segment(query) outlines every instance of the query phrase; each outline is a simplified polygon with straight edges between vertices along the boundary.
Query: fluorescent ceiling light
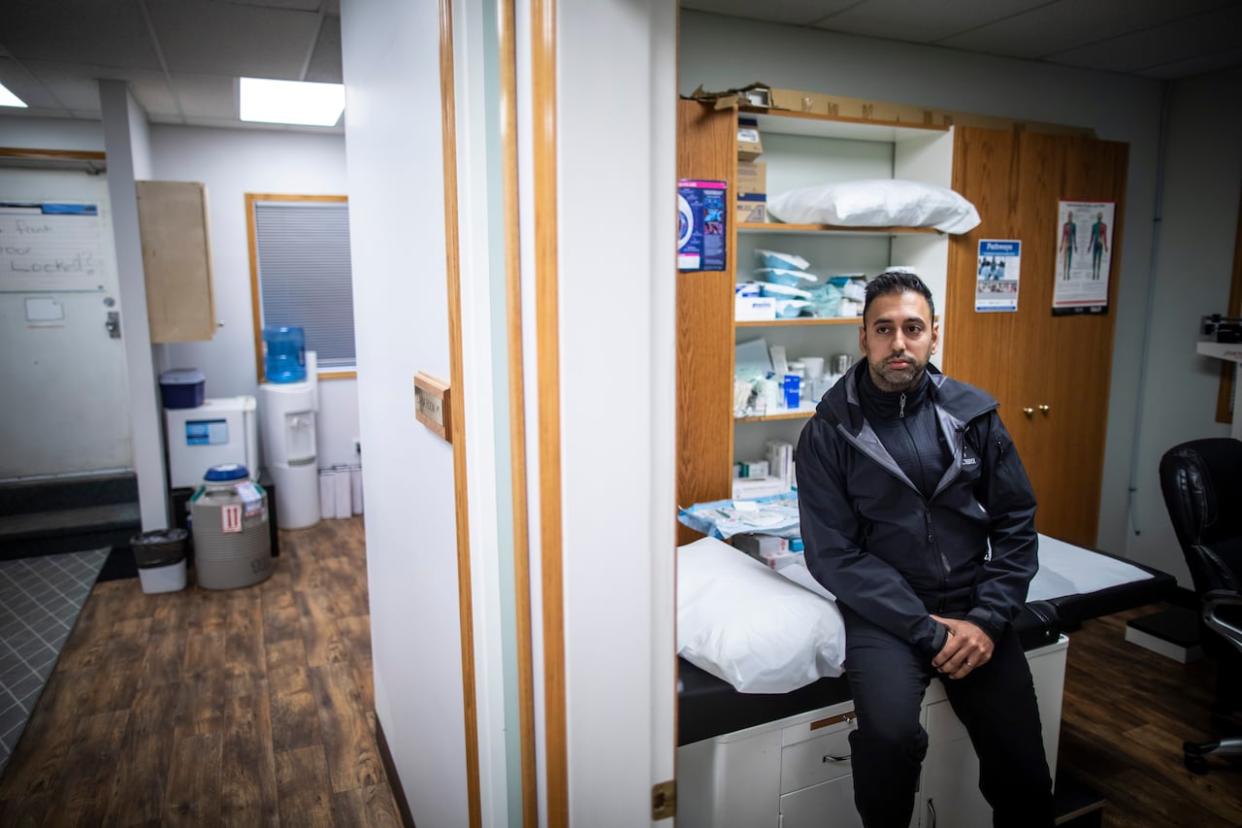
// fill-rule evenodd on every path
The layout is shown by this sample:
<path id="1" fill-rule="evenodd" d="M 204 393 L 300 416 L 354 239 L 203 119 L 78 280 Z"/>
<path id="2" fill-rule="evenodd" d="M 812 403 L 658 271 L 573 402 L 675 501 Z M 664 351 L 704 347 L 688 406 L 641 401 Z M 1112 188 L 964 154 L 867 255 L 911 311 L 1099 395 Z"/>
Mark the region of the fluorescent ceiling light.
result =
<path id="1" fill-rule="evenodd" d="M 19 98 L 2 84 L 0 84 L 0 106 L 26 108 L 27 104 Z"/>
<path id="2" fill-rule="evenodd" d="M 315 83 L 261 79 L 242 77 L 240 81 L 240 119 L 244 121 L 319 126 L 335 126 L 344 110 L 344 93 L 343 84 Z"/>

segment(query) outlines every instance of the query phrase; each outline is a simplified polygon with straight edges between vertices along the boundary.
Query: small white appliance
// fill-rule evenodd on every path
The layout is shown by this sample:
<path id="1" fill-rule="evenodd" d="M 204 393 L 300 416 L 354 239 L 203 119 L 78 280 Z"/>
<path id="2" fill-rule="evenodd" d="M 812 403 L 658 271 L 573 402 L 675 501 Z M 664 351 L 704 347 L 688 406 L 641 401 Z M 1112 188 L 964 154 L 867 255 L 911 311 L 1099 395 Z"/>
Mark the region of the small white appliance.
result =
<path id="1" fill-rule="evenodd" d="M 316 354 L 309 350 L 306 354 L 307 381 L 295 383 L 262 383 L 259 387 L 265 466 L 275 485 L 278 525 L 282 529 L 306 528 L 318 522 L 321 518 L 317 453 L 316 421 L 318 404 Z"/>
<path id="2" fill-rule="evenodd" d="M 165 409 L 166 436 L 168 445 L 170 478 L 172 488 L 198 487 L 207 469 L 216 465 L 232 463 L 258 468 L 258 446 L 255 396 L 239 396 L 229 398 L 205 399 L 202 406 L 193 408 Z"/>

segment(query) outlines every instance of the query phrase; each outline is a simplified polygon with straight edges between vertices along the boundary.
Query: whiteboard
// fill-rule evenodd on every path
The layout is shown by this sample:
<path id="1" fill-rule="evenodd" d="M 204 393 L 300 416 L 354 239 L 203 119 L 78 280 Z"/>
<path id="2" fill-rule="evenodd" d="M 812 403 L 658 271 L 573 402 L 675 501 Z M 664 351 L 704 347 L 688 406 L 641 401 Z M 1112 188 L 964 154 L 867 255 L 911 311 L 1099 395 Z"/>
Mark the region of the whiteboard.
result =
<path id="1" fill-rule="evenodd" d="M 0 200 L 0 290 L 9 292 L 103 290 L 106 262 L 102 247 L 103 226 L 98 203 L 24 202 Z"/>

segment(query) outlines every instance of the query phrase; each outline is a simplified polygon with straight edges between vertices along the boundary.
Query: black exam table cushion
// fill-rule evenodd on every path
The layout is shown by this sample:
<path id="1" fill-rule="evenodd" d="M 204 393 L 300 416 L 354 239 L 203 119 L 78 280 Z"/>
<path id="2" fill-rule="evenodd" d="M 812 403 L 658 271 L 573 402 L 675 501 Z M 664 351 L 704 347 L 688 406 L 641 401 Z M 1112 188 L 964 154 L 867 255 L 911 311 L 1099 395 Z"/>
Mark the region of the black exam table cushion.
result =
<path id="1" fill-rule="evenodd" d="M 679 696 L 678 745 L 684 745 L 846 701 L 852 698 L 846 677 L 824 678 L 791 692 L 782 694 L 739 693 L 729 684 L 679 657 Z M 1076 627 L 1086 620 L 1161 600 L 1177 585 L 1172 576 L 1126 559 L 1108 555 L 1152 574 L 1153 578 L 1130 582 L 1088 593 L 1071 595 L 1048 600 L 1029 602 L 1014 623 L 1025 649 L 1030 650 L 1055 642 L 1064 629 Z"/>

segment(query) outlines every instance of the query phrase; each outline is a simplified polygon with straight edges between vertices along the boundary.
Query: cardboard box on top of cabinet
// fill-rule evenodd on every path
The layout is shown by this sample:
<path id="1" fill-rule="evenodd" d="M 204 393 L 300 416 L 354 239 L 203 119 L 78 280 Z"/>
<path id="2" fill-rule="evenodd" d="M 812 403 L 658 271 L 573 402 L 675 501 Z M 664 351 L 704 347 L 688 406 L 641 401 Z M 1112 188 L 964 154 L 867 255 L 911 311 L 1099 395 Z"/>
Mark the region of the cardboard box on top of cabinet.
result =
<path id="1" fill-rule="evenodd" d="M 1020 121 L 979 114 L 926 108 L 913 105 L 861 99 L 797 90 L 771 88 L 762 83 L 753 83 L 748 86 L 716 92 L 705 91 L 700 85 L 689 97 L 712 105 L 715 110 L 737 108 L 782 110 L 865 121 L 893 122 L 915 126 L 946 128 L 956 125 L 1001 129 L 1010 129 L 1018 125 L 1029 131 L 1044 134 L 1068 134 L 1096 136 L 1093 128 L 1033 121 Z"/>
<path id="2" fill-rule="evenodd" d="M 921 126 L 948 127 L 952 122 L 952 116 L 948 112 L 904 104 L 868 100 L 795 90 L 771 89 L 771 108 L 829 116 L 871 121 L 895 122 Z"/>

